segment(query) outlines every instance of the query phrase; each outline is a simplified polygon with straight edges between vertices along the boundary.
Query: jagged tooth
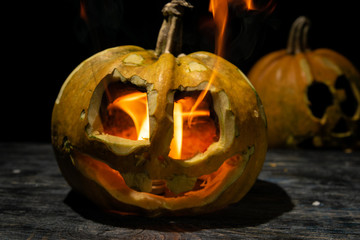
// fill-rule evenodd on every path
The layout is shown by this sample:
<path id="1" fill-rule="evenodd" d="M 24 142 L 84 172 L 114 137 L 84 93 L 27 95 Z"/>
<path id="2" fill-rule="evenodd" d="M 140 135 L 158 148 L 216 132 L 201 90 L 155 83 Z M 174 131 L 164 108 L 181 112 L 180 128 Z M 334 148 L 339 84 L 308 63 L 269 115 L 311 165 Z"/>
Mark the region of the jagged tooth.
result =
<path id="1" fill-rule="evenodd" d="M 153 194 L 160 195 L 164 193 L 166 188 L 166 181 L 164 180 L 152 180 L 152 189 L 151 193 Z"/>

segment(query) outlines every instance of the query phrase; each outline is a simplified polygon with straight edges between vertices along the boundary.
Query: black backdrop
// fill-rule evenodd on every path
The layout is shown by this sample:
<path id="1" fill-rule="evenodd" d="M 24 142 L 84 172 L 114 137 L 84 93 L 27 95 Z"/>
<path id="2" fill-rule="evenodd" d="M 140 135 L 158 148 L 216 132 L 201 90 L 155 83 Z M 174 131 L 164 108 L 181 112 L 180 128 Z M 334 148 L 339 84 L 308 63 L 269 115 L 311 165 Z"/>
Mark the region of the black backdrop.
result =
<path id="1" fill-rule="evenodd" d="M 65 79 L 79 63 L 96 52 L 109 47 L 131 44 L 150 49 L 155 47 L 156 39 L 162 20 L 161 8 L 168 1 L 162 0 L 145 1 L 131 0 L 84 0 L 87 12 L 88 24 L 80 17 L 80 0 L 58 0 L 54 1 L 4 1 L 1 8 L 2 42 L 1 107 L 1 141 L 50 141 L 50 133 L 51 111 L 58 92 Z M 312 22 L 309 40 L 309 46 L 314 49 L 321 47 L 330 48 L 342 54 L 352 61 L 355 66 L 360 69 L 359 27 L 360 13 L 354 1 L 346 0 L 338 1 L 316 0 L 272 0 L 277 5 L 272 14 L 241 11 L 237 8 L 230 10 L 228 38 L 226 44 L 228 51 L 226 58 L 238 66 L 245 73 L 262 56 L 272 51 L 285 48 L 289 29 L 293 21 L 300 15 L 308 16 Z M 208 12 L 208 0 L 188 0 L 196 7 L 187 13 L 185 19 L 183 52 L 188 53 L 200 50 L 214 51 L 214 34 L 211 16 Z"/>

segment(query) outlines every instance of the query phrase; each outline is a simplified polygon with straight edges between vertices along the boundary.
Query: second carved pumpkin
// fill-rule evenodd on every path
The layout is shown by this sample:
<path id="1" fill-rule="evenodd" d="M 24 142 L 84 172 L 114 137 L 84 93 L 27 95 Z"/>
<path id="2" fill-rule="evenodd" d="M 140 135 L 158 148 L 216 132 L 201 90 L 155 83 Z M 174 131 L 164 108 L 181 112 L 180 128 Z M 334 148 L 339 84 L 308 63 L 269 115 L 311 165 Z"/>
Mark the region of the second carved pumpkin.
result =
<path id="1" fill-rule="evenodd" d="M 305 17 L 299 17 L 293 24 L 290 32 L 287 49 L 276 51 L 265 56 L 257 62 L 248 74 L 250 80 L 258 92 L 263 102 L 268 121 L 269 147 L 299 146 L 326 147 L 335 146 L 354 147 L 359 139 L 360 99 L 360 77 L 359 73 L 348 59 L 333 50 L 327 49 L 317 49 L 313 51 L 307 48 L 307 35 L 309 27 L 309 20 Z"/>

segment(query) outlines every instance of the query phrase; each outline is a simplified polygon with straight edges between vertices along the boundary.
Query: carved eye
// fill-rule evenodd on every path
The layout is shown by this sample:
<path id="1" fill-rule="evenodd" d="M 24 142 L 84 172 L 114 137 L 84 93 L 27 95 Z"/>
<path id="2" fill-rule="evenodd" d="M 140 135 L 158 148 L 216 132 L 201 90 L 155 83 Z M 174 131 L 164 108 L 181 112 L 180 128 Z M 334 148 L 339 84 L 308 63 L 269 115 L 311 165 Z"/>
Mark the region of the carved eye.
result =
<path id="1" fill-rule="evenodd" d="M 332 105 L 333 103 L 333 97 L 328 87 L 328 86 L 323 83 L 317 82 L 315 81 L 309 86 L 307 90 L 307 94 L 309 102 L 310 102 L 309 107 L 314 117 L 321 118 L 323 117 L 328 106 Z"/>
<path id="2" fill-rule="evenodd" d="M 109 84 L 103 95 L 100 110 L 100 114 L 103 127 L 103 132 L 109 134 L 128 139 L 135 140 L 140 140 L 149 139 L 149 125 L 148 104 L 146 90 L 127 83 L 117 82 Z"/>
<path id="3" fill-rule="evenodd" d="M 218 120 L 213 107 L 211 94 L 207 93 L 203 100 L 199 104 L 196 108 L 197 100 L 200 94 L 200 91 L 193 91 L 189 92 L 176 92 L 174 99 L 174 109 L 173 113 L 174 125 L 174 136 L 171 143 L 169 156 L 175 159 L 188 159 L 199 153 L 205 152 L 212 143 L 219 140 L 219 131 Z"/>

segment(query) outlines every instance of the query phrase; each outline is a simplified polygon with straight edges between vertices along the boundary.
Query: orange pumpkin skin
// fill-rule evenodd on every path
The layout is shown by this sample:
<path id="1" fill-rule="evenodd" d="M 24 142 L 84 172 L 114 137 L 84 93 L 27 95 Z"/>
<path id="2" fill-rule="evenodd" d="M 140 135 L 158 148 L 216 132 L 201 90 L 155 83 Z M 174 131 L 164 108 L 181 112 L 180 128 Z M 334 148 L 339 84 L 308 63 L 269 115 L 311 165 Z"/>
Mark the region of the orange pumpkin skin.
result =
<path id="1" fill-rule="evenodd" d="M 306 48 L 306 37 L 307 29 L 306 25 L 308 20 L 302 17 L 294 23 L 293 28 L 300 28 L 292 31 L 294 35 L 290 34 L 289 44 L 287 49 L 270 53 L 258 61 L 249 72 L 248 77 L 262 98 L 268 121 L 268 137 L 269 147 L 278 147 L 310 145 L 317 147 L 330 147 L 334 146 L 355 147 L 359 137 L 360 101 L 360 74 L 348 59 L 331 49 L 318 49 L 313 51 Z M 295 35 L 294 31 L 301 31 Z"/>

